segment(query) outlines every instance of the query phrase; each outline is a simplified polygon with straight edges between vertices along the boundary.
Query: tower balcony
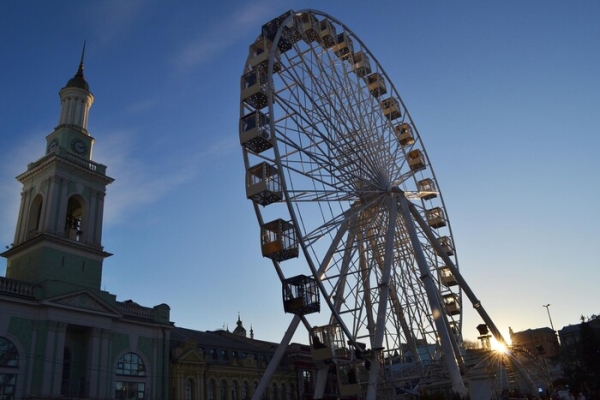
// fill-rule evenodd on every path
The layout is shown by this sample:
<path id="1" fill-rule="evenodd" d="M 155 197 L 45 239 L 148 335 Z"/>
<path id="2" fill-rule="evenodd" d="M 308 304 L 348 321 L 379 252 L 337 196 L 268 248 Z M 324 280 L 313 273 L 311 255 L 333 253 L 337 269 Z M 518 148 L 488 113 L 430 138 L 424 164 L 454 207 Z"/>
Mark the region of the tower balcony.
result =
<path id="1" fill-rule="evenodd" d="M 78 156 L 69 152 L 62 148 L 58 148 L 57 150 L 48 154 L 36 161 L 28 164 L 28 172 L 33 170 L 43 165 L 55 157 L 59 157 L 79 166 L 102 175 L 106 175 L 106 166 L 92 161 Z"/>

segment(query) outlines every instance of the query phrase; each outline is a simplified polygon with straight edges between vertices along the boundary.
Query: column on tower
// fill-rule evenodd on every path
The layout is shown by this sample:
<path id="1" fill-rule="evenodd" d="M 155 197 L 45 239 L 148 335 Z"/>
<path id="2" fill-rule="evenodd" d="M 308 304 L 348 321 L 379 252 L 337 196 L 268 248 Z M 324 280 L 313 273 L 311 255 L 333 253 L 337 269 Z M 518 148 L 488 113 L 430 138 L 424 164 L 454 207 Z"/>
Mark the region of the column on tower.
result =
<path id="1" fill-rule="evenodd" d="M 61 110 L 59 120 L 59 126 L 64 125 L 77 126 L 87 130 L 87 125 L 89 110 L 93 102 L 93 97 L 91 93 L 83 88 L 73 87 L 65 87 L 60 91 L 61 101 Z"/>

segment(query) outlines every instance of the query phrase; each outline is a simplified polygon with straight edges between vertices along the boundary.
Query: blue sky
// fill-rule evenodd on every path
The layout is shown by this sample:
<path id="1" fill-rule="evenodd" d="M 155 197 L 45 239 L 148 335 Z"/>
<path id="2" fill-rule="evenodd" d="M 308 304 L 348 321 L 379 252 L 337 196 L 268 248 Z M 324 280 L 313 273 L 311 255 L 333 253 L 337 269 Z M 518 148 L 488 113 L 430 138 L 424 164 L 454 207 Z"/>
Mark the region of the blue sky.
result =
<path id="1" fill-rule="evenodd" d="M 594 250 L 600 241 L 600 219 L 596 206 L 599 195 L 600 101 L 600 2 L 589 0 L 573 2 L 548 0 L 508 1 L 308 1 L 276 0 L 211 2 L 112 1 L 86 2 L 0 1 L 0 135 L 3 151 L 0 167 L 0 245 L 11 244 L 18 211 L 20 184 L 13 178 L 45 153 L 45 137 L 58 122 L 59 91 L 76 72 L 82 46 L 86 40 L 85 75 L 95 99 L 87 128 L 96 140 L 93 160 L 108 166 L 108 174 L 116 180 L 107 190 L 103 245 L 114 255 L 104 262 L 103 288 L 122 300 L 133 299 L 142 305 L 170 304 L 172 320 L 179 326 L 203 330 L 234 328 L 238 313 L 259 339 L 280 341 L 292 317 L 282 311 L 280 283 L 270 262 L 260 255 L 258 225 L 250 202 L 245 199 L 243 158 L 238 139 L 239 81 L 251 42 L 259 35 L 261 25 L 288 10 L 314 9 L 327 13 L 349 27 L 375 55 L 395 85 L 420 132 L 444 196 L 463 275 L 502 332 L 550 326 L 544 304 L 549 304 L 555 329 L 600 312 L 598 291 L 599 265 Z M 480 320 L 469 304 L 465 304 L 464 337 L 475 338 Z M 294 339 L 305 341 L 303 332 Z"/>

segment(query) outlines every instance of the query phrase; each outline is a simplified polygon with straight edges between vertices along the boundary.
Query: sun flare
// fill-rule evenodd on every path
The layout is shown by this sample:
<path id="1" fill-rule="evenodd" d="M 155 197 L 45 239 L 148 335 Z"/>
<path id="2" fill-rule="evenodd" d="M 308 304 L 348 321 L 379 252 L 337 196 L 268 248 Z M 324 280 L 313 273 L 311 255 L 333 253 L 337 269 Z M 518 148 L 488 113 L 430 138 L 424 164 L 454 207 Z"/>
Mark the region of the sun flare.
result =
<path id="1" fill-rule="evenodd" d="M 505 353 L 509 350 L 508 349 L 507 345 L 498 341 L 494 338 L 492 338 L 490 342 L 491 349 L 496 352 L 501 353 Z"/>

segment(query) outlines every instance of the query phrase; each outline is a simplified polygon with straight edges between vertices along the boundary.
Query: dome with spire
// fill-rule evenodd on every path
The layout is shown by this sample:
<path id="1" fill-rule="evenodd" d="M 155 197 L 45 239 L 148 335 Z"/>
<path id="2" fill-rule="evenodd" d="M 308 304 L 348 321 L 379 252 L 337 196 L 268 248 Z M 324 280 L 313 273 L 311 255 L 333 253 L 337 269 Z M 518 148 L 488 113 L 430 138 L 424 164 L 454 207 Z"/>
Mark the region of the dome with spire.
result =
<path id="1" fill-rule="evenodd" d="M 80 88 L 89 91 L 89 86 L 84 77 L 83 72 L 83 63 L 81 63 L 77 72 L 75 76 L 69 80 L 66 86 L 67 87 L 71 87 Z"/>
<path id="2" fill-rule="evenodd" d="M 76 88 L 80 88 L 89 91 L 89 86 L 85 79 L 83 72 L 84 66 L 85 45 L 84 41 L 81 58 L 77 73 L 76 72 L 75 76 L 68 81 L 66 87 L 68 88 L 72 87 Z"/>
<path id="3" fill-rule="evenodd" d="M 243 324 L 240 318 L 240 316 L 238 313 L 238 319 L 236 323 L 237 326 L 236 327 L 233 332 L 233 333 L 241 336 L 246 337 L 246 330 L 243 326 Z"/>

